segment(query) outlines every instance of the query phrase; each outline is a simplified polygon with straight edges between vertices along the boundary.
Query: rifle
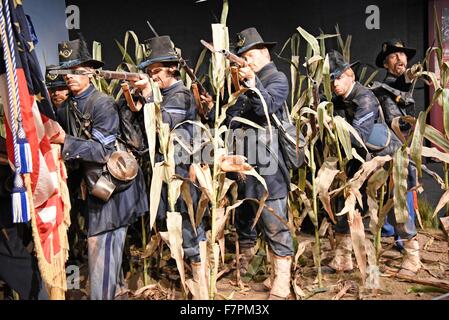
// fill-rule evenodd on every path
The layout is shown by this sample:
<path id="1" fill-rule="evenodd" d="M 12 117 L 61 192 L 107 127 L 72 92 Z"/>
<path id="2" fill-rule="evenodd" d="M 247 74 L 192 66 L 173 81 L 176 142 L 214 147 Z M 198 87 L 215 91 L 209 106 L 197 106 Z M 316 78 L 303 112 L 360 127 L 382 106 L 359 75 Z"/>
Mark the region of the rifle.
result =
<path id="1" fill-rule="evenodd" d="M 370 87 L 371 91 L 375 91 L 381 88 L 392 94 L 396 103 L 402 106 L 407 106 L 407 105 L 415 103 L 411 92 L 404 92 L 397 89 L 393 88 L 387 84 L 376 81 L 374 81 Z"/>
<path id="2" fill-rule="evenodd" d="M 236 91 L 240 91 L 240 84 L 238 72 L 240 67 L 247 67 L 248 63 L 242 58 L 232 53 L 228 50 L 227 49 L 217 50 L 209 43 L 203 40 L 199 40 L 203 45 L 204 46 L 213 53 L 220 53 L 224 55 L 226 59 L 227 59 L 233 64 L 230 69 L 231 69 L 231 79 L 234 87 Z"/>
<path id="3" fill-rule="evenodd" d="M 202 119 L 207 120 L 209 111 L 208 107 L 204 105 L 201 99 L 200 95 L 206 96 L 209 94 L 204 87 L 197 78 L 190 67 L 188 66 L 186 62 L 179 53 L 177 53 L 179 61 L 180 68 L 182 68 L 190 78 L 192 81 L 191 87 L 197 107 L 198 113 Z"/>
<path id="4" fill-rule="evenodd" d="M 148 77 L 148 75 L 140 73 L 136 73 L 121 71 L 99 70 L 94 70 L 93 72 L 89 72 L 78 70 L 62 70 L 57 69 L 49 71 L 50 74 L 59 75 L 66 75 L 70 74 L 81 75 L 85 75 L 87 76 L 92 75 L 97 78 L 102 78 L 108 80 L 114 79 L 128 81 L 137 81 L 141 79 L 140 76 L 144 75 Z M 128 83 L 124 81 L 121 86 L 125 99 L 128 105 L 133 112 L 137 112 L 140 111 L 141 107 L 139 108 L 135 105 Z"/>

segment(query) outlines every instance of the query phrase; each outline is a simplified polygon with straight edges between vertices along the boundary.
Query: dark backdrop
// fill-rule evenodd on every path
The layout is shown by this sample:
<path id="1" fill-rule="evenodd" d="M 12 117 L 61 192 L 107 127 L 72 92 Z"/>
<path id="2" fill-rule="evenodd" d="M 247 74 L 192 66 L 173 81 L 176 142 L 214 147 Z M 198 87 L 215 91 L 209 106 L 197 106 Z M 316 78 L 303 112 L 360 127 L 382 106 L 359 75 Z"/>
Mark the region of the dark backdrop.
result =
<path id="1" fill-rule="evenodd" d="M 267 1 L 245 0 L 229 0 L 229 12 L 227 24 L 229 28 L 231 41 L 234 41 L 235 33 L 249 26 L 255 26 L 267 41 L 276 41 L 280 44 L 274 49 L 278 52 L 287 39 L 296 31 L 296 27 L 300 26 L 316 36 L 322 29 L 325 33 L 334 33 L 336 24 L 340 25 L 340 30 L 345 37 L 349 34 L 353 36 L 351 54 L 353 58 L 372 65 L 383 41 L 392 37 L 401 38 L 410 46 L 418 49 L 417 56 L 412 62 L 422 60 L 427 44 L 427 0 L 344 0 L 338 1 L 324 0 L 302 1 L 275 0 Z M 120 63 L 121 55 L 113 39 L 123 42 L 124 33 L 128 30 L 134 30 L 142 41 L 153 36 L 145 21 L 149 20 L 160 35 L 169 34 L 178 47 L 182 48 L 184 57 L 194 65 L 201 50 L 200 39 L 211 39 L 211 23 L 217 22 L 221 14 L 222 0 L 210 0 L 198 3 L 193 0 L 177 0 L 143 1 L 129 0 L 117 2 L 99 0 L 95 1 L 77 0 L 66 0 L 67 4 L 79 5 L 81 20 L 81 31 L 88 41 L 96 40 L 102 43 L 104 60 L 107 68 L 115 68 Z M 369 5 L 377 5 L 380 10 L 380 30 L 368 30 L 364 24 L 369 15 L 364 12 Z M 424 105 L 424 90 L 417 90 L 416 97 L 421 110 Z M 289 75 L 289 64 L 275 59 L 279 68 Z M 328 48 L 337 47 L 335 40 L 329 40 L 327 44 Z M 70 39 L 76 37 L 76 31 L 70 31 Z M 288 51 L 282 55 L 289 57 Z M 379 77 L 385 76 L 383 71 Z"/>

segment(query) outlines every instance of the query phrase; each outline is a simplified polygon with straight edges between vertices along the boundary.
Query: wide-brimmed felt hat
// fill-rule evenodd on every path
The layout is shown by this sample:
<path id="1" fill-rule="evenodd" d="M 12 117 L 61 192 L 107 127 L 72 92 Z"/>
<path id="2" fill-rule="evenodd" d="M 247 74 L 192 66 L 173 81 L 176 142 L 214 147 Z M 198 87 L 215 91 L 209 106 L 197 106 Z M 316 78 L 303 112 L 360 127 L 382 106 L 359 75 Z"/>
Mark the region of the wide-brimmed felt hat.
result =
<path id="1" fill-rule="evenodd" d="M 278 42 L 265 42 L 258 32 L 255 27 L 251 27 L 237 33 L 236 53 L 239 55 L 257 46 L 263 46 L 269 49 L 269 50 L 273 48 Z"/>
<path id="2" fill-rule="evenodd" d="M 343 55 L 339 52 L 335 50 L 332 50 L 332 51 L 328 53 L 329 58 L 330 72 L 330 80 L 334 80 L 340 77 L 347 69 L 351 68 L 359 63 L 359 61 L 354 61 L 356 62 L 350 63 L 345 61 Z"/>
<path id="3" fill-rule="evenodd" d="M 79 66 L 86 66 L 91 68 L 96 69 L 103 67 L 104 63 L 100 61 L 93 59 L 87 47 L 86 42 L 82 39 L 78 39 L 71 41 L 65 41 L 58 44 L 59 62 L 59 69 L 68 69 L 73 68 Z"/>
<path id="4" fill-rule="evenodd" d="M 53 74 L 49 73 L 52 69 L 56 69 L 59 67 L 56 65 L 49 65 L 46 67 L 45 82 L 45 83 L 48 89 L 58 88 L 62 88 L 67 87 L 67 85 L 62 75 Z"/>
<path id="5" fill-rule="evenodd" d="M 396 39 L 392 39 L 387 41 L 382 44 L 382 48 L 378 55 L 377 54 L 376 62 L 376 66 L 380 68 L 384 68 L 384 62 L 387 57 L 392 53 L 398 52 L 402 52 L 406 54 L 408 60 L 412 59 L 415 55 L 416 53 L 416 49 L 411 48 L 407 48 L 402 40 Z"/>
<path id="6" fill-rule="evenodd" d="M 175 50 L 175 48 L 169 36 L 159 36 L 144 41 L 147 50 L 148 56 L 143 62 L 138 65 L 138 68 L 143 70 L 151 64 L 158 62 L 179 62 L 179 58 Z"/>

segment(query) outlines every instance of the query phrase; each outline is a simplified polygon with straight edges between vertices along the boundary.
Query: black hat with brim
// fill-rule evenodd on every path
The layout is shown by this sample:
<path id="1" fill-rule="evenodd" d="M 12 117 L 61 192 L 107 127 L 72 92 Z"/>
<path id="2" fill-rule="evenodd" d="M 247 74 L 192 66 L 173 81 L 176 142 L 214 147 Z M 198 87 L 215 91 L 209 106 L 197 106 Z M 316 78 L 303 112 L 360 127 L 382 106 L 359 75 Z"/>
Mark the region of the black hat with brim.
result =
<path id="1" fill-rule="evenodd" d="M 137 66 L 139 69 L 143 70 L 150 65 L 154 63 L 161 62 L 179 62 L 179 58 L 175 50 L 175 48 L 169 36 L 162 36 L 149 39 L 145 41 L 145 45 L 147 52 L 148 58 Z"/>
<path id="2" fill-rule="evenodd" d="M 61 88 L 67 88 L 67 85 L 62 75 L 58 75 L 49 73 L 51 70 L 59 68 L 59 66 L 55 65 L 50 65 L 46 67 L 45 82 L 46 86 L 48 89 Z"/>
<path id="3" fill-rule="evenodd" d="M 346 70 L 355 66 L 360 63 L 357 61 L 350 63 L 345 61 L 343 55 L 339 52 L 335 50 L 332 50 L 332 51 L 328 53 L 329 59 L 330 73 L 330 77 L 331 81 L 332 81 L 339 78 Z"/>
<path id="4" fill-rule="evenodd" d="M 376 62 L 376 66 L 380 68 L 384 68 L 384 64 L 385 60 L 388 56 L 389 55 L 396 52 L 401 52 L 405 53 L 408 59 L 409 60 L 410 60 L 414 57 L 416 53 L 416 49 L 410 48 L 405 47 L 405 45 L 403 41 L 395 39 L 393 39 L 383 43 L 381 52 L 377 55 Z"/>
<path id="5" fill-rule="evenodd" d="M 71 41 L 66 41 L 58 44 L 59 62 L 59 69 L 68 69 L 80 66 L 90 67 L 96 69 L 103 67 L 104 63 L 100 61 L 93 59 L 87 48 L 86 42 L 82 39 L 78 39 Z"/>
<path id="6" fill-rule="evenodd" d="M 276 42 L 265 42 L 262 38 L 258 32 L 255 27 L 251 27 L 244 30 L 237 34 L 238 40 L 236 46 L 236 53 L 239 55 L 255 47 L 265 47 L 270 50 L 278 43 Z"/>

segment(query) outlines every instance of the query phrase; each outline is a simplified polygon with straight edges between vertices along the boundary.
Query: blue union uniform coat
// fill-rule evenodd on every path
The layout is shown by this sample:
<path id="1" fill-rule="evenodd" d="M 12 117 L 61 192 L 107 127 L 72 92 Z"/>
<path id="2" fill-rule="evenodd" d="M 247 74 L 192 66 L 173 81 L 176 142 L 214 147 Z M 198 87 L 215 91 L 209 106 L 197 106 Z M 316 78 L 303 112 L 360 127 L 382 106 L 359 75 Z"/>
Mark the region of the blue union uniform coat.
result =
<path id="1" fill-rule="evenodd" d="M 352 90 L 346 98 L 338 97 L 334 99 L 335 112 L 346 119 L 357 131 L 364 142 L 366 142 L 373 129 L 374 125 L 377 121 L 379 116 L 379 103 L 372 91 L 366 88 L 358 82 L 356 82 Z M 357 140 L 351 135 L 352 143 L 356 146 L 361 147 Z"/>
<path id="2" fill-rule="evenodd" d="M 80 166 L 80 171 L 86 174 L 85 165 L 90 164 L 105 164 L 110 155 L 114 151 L 114 147 L 119 130 L 119 116 L 113 98 L 99 92 L 91 85 L 86 91 L 79 95 L 69 98 L 76 103 L 79 112 L 84 112 L 88 101 L 96 95 L 97 99 L 91 110 L 91 128 L 92 139 L 86 139 L 78 136 L 74 130 L 79 130 L 71 119 L 68 102 L 57 111 L 58 119 L 67 133 L 62 152 L 64 161 Z M 139 167 L 138 174 L 131 186 L 122 192 L 114 193 L 106 203 L 90 194 L 87 200 L 89 218 L 88 229 L 88 235 L 92 236 L 131 224 L 139 217 L 149 210 L 145 184 L 142 172 Z"/>
<path id="3" fill-rule="evenodd" d="M 278 71 L 274 63 L 270 62 L 259 71 L 256 75 L 256 87 L 261 93 L 267 105 L 268 115 L 275 114 L 280 120 L 283 116 L 283 106 L 288 96 L 289 90 L 288 80 L 284 73 Z M 268 124 L 260 97 L 252 91 L 247 91 L 237 102 L 235 106 L 231 107 L 228 111 L 227 117 L 228 121 L 235 116 L 242 117 L 252 121 L 263 127 L 268 128 Z M 286 167 L 281 151 L 275 146 L 272 151 L 279 160 L 273 174 L 262 175 L 266 182 L 269 193 L 269 200 L 284 198 L 288 195 L 290 180 L 289 176 L 285 174 Z M 261 183 L 251 176 L 247 176 L 244 188 L 245 192 L 241 196 L 260 199 L 265 192 L 264 188 Z M 254 153 L 254 144 L 245 144 L 245 156 L 249 157 L 250 154 Z M 260 161 L 259 156 L 254 163 L 249 163 L 256 167 L 256 169 L 260 174 L 260 168 L 267 165 Z M 249 127 L 245 125 L 232 122 L 230 126 L 233 129 L 239 128 L 248 129 Z M 274 158 L 270 155 L 271 161 Z"/>

